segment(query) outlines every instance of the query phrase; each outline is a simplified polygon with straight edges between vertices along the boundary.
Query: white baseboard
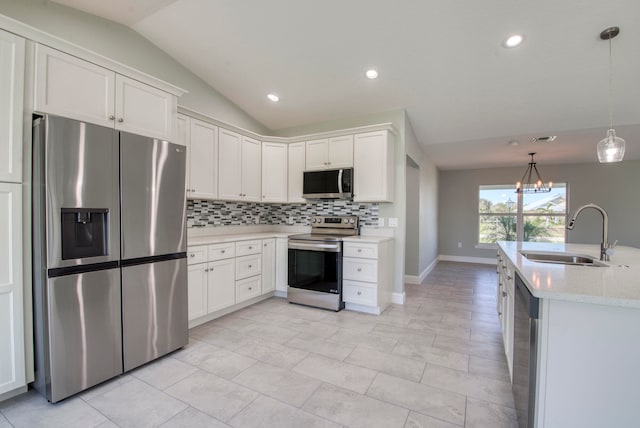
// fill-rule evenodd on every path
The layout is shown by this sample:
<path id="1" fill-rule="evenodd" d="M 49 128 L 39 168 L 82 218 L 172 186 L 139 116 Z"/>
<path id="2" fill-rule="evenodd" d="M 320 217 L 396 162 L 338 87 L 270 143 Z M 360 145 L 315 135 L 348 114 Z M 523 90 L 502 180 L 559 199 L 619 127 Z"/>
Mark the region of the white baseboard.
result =
<path id="1" fill-rule="evenodd" d="M 491 258 L 469 257 L 461 256 L 445 255 L 441 255 L 438 257 L 439 261 L 448 261 L 468 263 L 483 264 L 494 265 L 498 264 L 496 258 Z"/>
<path id="2" fill-rule="evenodd" d="M 287 295 L 287 291 L 277 290 L 274 292 L 274 296 L 277 297 L 283 298 L 287 298 L 288 294 Z"/>
<path id="3" fill-rule="evenodd" d="M 374 315 L 380 315 L 381 313 L 380 307 L 375 307 L 357 304 L 346 302 L 345 305 L 345 309 L 360 312 L 362 312 Z"/>
<path id="4" fill-rule="evenodd" d="M 399 293 L 394 292 L 393 294 L 392 292 L 391 299 L 392 303 L 404 305 L 406 301 L 406 294 L 405 292 Z"/>
<path id="5" fill-rule="evenodd" d="M 421 284 L 432 270 L 434 269 L 438 262 L 438 258 L 435 258 L 429 266 L 423 270 L 419 276 L 411 275 L 404 275 L 404 282 L 407 284 Z"/>

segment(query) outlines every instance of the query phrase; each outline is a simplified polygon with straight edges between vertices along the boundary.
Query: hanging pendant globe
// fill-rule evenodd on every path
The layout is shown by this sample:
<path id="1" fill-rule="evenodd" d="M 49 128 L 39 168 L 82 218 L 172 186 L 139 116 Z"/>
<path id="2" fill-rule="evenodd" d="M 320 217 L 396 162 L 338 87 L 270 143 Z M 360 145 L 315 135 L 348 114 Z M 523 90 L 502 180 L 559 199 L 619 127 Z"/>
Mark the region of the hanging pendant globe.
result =
<path id="1" fill-rule="evenodd" d="M 614 128 L 607 131 L 607 136 L 597 144 L 597 149 L 598 159 L 600 163 L 610 163 L 623 161 L 625 149 L 625 140 L 616 136 Z"/>

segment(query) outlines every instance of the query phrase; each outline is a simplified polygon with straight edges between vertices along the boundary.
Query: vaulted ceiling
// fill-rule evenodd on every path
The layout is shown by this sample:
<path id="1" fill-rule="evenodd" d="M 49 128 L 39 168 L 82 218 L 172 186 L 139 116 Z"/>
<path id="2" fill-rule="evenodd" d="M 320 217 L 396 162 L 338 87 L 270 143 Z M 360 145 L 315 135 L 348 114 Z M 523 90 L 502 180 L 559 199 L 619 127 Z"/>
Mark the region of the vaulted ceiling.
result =
<path id="1" fill-rule="evenodd" d="M 417 137 L 438 166 L 445 169 L 526 164 L 528 151 L 536 151 L 539 163 L 596 162 L 595 144 L 605 136 L 609 121 L 609 45 L 598 36 L 608 26 L 620 26 L 621 34 L 613 40 L 613 90 L 614 124 L 618 134 L 627 140 L 627 159 L 640 159 L 640 1 L 636 0 L 486 0 L 482 1 L 402 0 L 389 1 L 339 0 L 141 0 L 135 1 L 55 0 L 61 3 L 129 26 L 176 59 L 271 130 L 275 130 L 405 107 Z M 502 41 L 513 32 L 525 34 L 523 45 L 510 49 L 502 48 Z M 528 144 L 530 137 L 553 134 L 559 136 L 554 143 Z M 376 68 L 381 77 L 370 81 L 363 75 L 368 68 Z M 272 91 L 280 96 L 280 102 L 274 105 L 265 96 Z"/>

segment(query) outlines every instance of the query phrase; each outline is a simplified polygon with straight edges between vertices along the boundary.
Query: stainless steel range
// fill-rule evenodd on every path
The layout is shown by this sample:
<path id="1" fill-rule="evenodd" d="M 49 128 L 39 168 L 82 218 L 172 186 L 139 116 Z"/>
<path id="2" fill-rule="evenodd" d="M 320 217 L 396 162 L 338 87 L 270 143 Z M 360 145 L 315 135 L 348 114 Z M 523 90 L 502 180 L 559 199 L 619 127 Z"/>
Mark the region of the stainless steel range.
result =
<path id="1" fill-rule="evenodd" d="M 289 237 L 288 246 L 288 302 L 339 311 L 345 307 L 342 298 L 342 239 L 346 236 L 354 236 L 359 234 L 359 221 L 357 216 L 317 216 L 311 218 L 312 229 L 310 234 L 294 235 Z"/>

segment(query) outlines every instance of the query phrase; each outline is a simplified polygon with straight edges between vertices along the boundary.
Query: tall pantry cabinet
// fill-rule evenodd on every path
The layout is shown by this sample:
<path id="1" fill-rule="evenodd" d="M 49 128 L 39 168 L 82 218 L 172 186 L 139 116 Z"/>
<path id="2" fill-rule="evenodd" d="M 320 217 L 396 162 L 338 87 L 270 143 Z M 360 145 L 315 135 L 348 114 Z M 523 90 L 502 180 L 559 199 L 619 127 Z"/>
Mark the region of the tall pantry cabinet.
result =
<path id="1" fill-rule="evenodd" d="M 22 243 L 22 131 L 25 55 L 25 40 L 10 33 L 0 30 L 0 154 L 0 233 L 0 400 L 22 390 L 26 385 L 25 362 Z"/>

